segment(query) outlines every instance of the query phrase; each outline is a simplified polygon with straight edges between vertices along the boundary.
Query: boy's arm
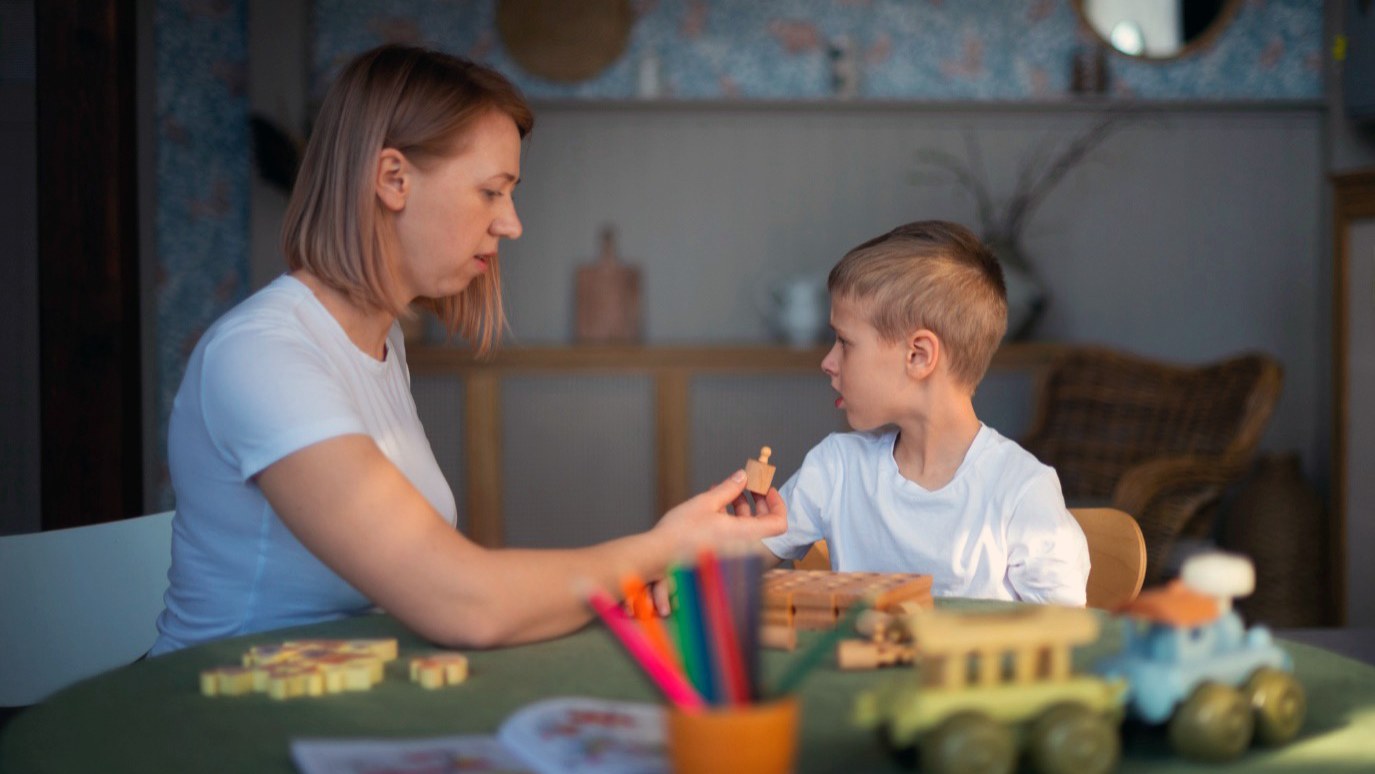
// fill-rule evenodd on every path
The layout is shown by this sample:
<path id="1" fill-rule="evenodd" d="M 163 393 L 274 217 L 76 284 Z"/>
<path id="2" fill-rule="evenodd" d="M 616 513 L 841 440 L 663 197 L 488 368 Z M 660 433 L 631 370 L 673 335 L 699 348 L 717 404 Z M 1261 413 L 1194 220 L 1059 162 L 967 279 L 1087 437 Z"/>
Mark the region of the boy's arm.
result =
<path id="1" fill-rule="evenodd" d="M 1007 579 L 1017 597 L 1024 601 L 1082 607 L 1086 604 L 1086 586 L 1090 567 L 1086 540 L 1081 528 L 1065 506 L 1058 479 L 1052 470 L 1047 470 L 1030 482 L 1014 508 L 1008 527 L 1008 546 Z"/>
<path id="2" fill-rule="evenodd" d="M 774 567 L 783 561 L 801 559 L 816 541 L 828 537 L 828 513 L 827 508 L 836 488 L 836 469 L 834 436 L 829 436 L 810 450 L 799 468 L 779 489 L 779 493 L 787 508 L 788 527 L 785 533 L 762 541 L 765 550 L 765 567 Z"/>

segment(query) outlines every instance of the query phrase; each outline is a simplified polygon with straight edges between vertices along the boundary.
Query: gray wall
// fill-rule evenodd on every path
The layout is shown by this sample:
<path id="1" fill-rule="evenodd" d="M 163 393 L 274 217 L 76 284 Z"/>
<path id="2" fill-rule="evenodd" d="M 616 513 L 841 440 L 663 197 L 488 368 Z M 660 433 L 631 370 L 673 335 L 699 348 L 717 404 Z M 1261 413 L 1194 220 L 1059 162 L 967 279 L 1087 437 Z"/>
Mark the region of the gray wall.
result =
<path id="1" fill-rule="evenodd" d="M 622 253 L 644 268 L 649 342 L 763 342 L 769 336 L 753 300 L 772 278 L 829 267 L 849 246 L 901 222 L 934 216 L 970 222 L 972 204 L 950 185 L 915 185 L 910 180 L 918 147 L 959 150 L 966 130 L 980 136 L 996 187 L 1006 187 L 1017 161 L 1044 139 L 1063 138 L 1095 119 L 1092 112 L 1046 105 L 1011 110 L 717 105 L 686 107 L 537 105 L 537 128 L 524 157 L 518 201 L 526 236 L 502 250 L 514 344 L 560 343 L 569 341 L 573 270 L 594 255 L 597 229 L 605 221 L 620 226 Z M 1327 256 L 1321 223 L 1323 113 L 1315 106 L 1280 109 L 1231 108 L 1168 110 L 1137 117 L 1047 199 L 1027 233 L 1026 248 L 1054 296 L 1038 335 L 1049 340 L 1097 342 L 1170 360 L 1196 363 L 1247 350 L 1268 351 L 1286 366 L 1285 392 L 1263 446 L 1300 452 L 1311 476 L 1325 483 L 1329 438 L 1327 340 Z M 537 522 L 601 507 L 617 530 L 645 524 L 650 502 L 652 430 L 647 383 L 566 379 L 521 382 L 506 389 L 508 470 L 525 471 L 505 482 L 511 538 L 544 544 L 615 532 L 605 525 L 567 531 Z M 741 380 L 714 378 L 694 387 L 691 461 L 693 486 L 703 487 L 741 463 L 753 446 L 773 444 L 782 476 L 792 471 L 810 445 L 838 424 L 824 379 L 817 377 Z M 987 421 L 1016 437 L 1029 419 L 1029 381 L 998 373 L 980 392 L 977 406 Z M 458 426 L 454 419 L 428 427 L 437 450 L 457 466 Z M 430 383 L 420 395 L 422 411 L 445 390 Z"/>

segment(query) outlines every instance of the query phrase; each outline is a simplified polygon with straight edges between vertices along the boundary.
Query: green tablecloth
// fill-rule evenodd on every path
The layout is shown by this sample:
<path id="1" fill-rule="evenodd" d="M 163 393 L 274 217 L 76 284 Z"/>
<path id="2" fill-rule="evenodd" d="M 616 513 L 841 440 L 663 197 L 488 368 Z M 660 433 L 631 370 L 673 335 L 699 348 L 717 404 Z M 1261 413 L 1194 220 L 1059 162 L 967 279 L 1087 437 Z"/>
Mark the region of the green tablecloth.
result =
<path id="1" fill-rule="evenodd" d="M 370 616 L 222 641 L 140 662 L 75 685 L 13 719 L 0 739 L 0 772 L 293 772 L 287 743 L 297 737 L 416 737 L 493 732 L 508 714 L 534 700 L 559 694 L 656 701 L 656 694 L 601 626 L 594 626 L 553 642 L 469 654 L 472 677 L 463 685 L 428 692 L 407 681 L 406 657 L 434 649 L 386 616 Z M 1174 758 L 1165 747 L 1163 732 L 1130 733 L 1125 737 L 1122 771 L 1375 771 L 1375 668 L 1316 648 L 1295 644 L 1289 646 L 1310 701 L 1309 719 L 1299 740 L 1279 751 L 1252 751 L 1230 766 L 1197 765 Z M 396 638 L 402 657 L 391 664 L 385 681 L 368 692 L 274 702 L 263 695 L 207 699 L 198 693 L 198 672 L 207 667 L 235 663 L 249 646 L 295 638 Z M 878 681 L 905 678 L 906 669 L 845 673 L 829 666 L 817 670 L 803 686 L 800 764 L 802 772 L 899 771 L 869 733 L 852 728 L 847 719 L 855 694 Z M 1110 623 L 1098 645 L 1075 654 L 1080 663 L 1116 646 L 1117 633 Z M 766 675 L 779 675 L 793 654 L 769 651 L 762 662 Z"/>

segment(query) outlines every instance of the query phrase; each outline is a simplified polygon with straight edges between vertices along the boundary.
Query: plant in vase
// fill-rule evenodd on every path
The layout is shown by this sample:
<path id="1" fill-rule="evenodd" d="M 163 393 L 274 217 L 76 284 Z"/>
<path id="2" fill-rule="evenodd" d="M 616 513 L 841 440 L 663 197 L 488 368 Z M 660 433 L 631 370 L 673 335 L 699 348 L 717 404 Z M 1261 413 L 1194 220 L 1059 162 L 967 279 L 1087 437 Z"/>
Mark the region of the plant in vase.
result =
<path id="1" fill-rule="evenodd" d="M 961 157 L 943 150 L 925 149 L 918 152 L 919 169 L 947 173 L 974 198 L 978 225 L 982 238 L 1002 265 L 1008 296 L 1008 340 L 1028 338 L 1048 302 L 1048 293 L 1021 248 L 1021 235 L 1032 214 L 1059 182 L 1120 126 L 1122 115 L 1114 113 L 1104 117 L 1063 143 L 1041 143 L 1020 163 L 1012 191 L 1007 197 L 995 197 L 989 185 L 978 140 L 972 132 L 965 133 L 965 155 Z M 927 178 L 919 172 L 915 180 L 923 183 Z"/>

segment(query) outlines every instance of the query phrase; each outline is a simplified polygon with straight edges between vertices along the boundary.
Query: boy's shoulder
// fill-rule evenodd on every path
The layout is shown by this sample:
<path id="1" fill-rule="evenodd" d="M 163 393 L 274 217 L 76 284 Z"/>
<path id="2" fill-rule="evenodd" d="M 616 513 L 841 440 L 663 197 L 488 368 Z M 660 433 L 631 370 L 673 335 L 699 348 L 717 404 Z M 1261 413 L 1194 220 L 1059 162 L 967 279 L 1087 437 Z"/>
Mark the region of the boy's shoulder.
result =
<path id="1" fill-rule="evenodd" d="M 984 425 L 977 436 L 970 461 L 977 468 L 997 469 L 1002 475 L 1023 479 L 1030 479 L 1049 474 L 1054 476 L 1054 469 L 1041 461 L 1015 441 L 1006 437 L 990 426 Z"/>

